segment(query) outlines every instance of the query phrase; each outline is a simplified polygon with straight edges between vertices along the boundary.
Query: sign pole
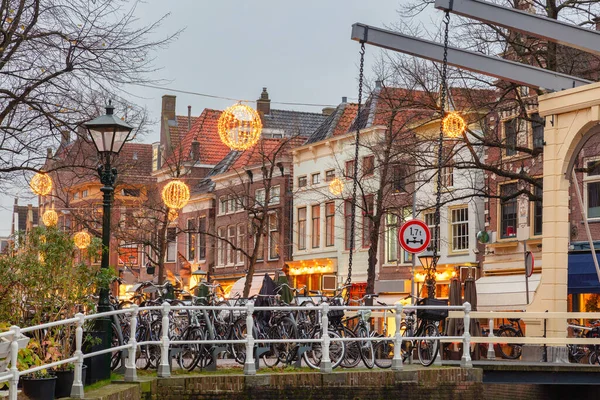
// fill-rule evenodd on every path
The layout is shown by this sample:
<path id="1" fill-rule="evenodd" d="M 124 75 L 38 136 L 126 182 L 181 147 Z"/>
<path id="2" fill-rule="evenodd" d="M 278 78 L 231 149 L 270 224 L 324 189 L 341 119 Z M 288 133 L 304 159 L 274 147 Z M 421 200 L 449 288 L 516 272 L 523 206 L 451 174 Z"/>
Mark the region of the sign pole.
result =
<path id="1" fill-rule="evenodd" d="M 528 280 L 529 276 L 528 263 L 528 253 L 526 249 L 526 241 L 523 241 L 524 254 L 525 268 L 525 276 L 526 296 L 526 302 L 528 306 L 529 304 L 529 287 Z"/>

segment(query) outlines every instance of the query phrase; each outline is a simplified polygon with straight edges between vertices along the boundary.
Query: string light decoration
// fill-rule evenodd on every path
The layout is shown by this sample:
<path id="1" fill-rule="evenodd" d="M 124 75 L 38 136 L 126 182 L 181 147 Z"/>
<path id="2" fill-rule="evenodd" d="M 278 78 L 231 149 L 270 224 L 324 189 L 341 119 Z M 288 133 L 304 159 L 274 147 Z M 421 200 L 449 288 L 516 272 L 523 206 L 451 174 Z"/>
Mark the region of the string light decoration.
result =
<path id="1" fill-rule="evenodd" d="M 332 194 L 336 196 L 338 196 L 342 194 L 344 188 L 344 184 L 342 180 L 337 177 L 333 179 L 329 185 L 329 189 Z"/>
<path id="2" fill-rule="evenodd" d="M 188 202 L 190 198 L 190 194 L 188 186 L 183 182 L 179 180 L 174 180 L 165 185 L 162 191 L 162 199 L 164 203 L 168 208 L 176 210 L 183 208 Z"/>
<path id="3" fill-rule="evenodd" d="M 241 103 L 237 103 L 223 111 L 218 121 L 218 131 L 222 142 L 232 150 L 243 151 L 252 147 L 257 143 L 260 138 L 262 127 L 262 123 L 258 112 L 250 107 Z"/>
<path id="4" fill-rule="evenodd" d="M 85 231 L 80 231 L 74 235 L 73 239 L 76 246 L 77 247 L 82 250 L 87 248 L 90 244 L 91 242 L 91 238 L 89 234 Z"/>
<path id="5" fill-rule="evenodd" d="M 50 193 L 52 189 L 52 180 L 48 174 L 42 173 L 36 173 L 32 178 L 29 183 L 30 187 L 35 194 L 44 196 Z"/>
<path id="6" fill-rule="evenodd" d="M 168 220 L 172 222 L 173 221 L 175 221 L 178 217 L 178 211 L 174 209 L 169 209 L 168 216 Z"/>
<path id="7" fill-rule="evenodd" d="M 58 214 L 52 209 L 45 211 L 42 216 L 42 220 L 45 226 L 50 227 L 57 225 L 58 221 Z"/>
<path id="8" fill-rule="evenodd" d="M 463 118 L 456 112 L 449 112 L 444 118 L 442 123 L 443 125 L 442 129 L 445 135 L 445 136 L 454 138 L 459 137 L 463 134 L 466 129 L 466 124 Z"/>

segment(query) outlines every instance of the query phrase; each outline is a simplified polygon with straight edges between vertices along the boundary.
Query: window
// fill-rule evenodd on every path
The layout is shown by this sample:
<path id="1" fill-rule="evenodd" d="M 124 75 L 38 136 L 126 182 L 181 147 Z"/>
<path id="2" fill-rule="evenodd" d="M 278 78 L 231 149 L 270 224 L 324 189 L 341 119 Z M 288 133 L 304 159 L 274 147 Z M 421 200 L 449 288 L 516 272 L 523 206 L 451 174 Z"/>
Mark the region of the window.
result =
<path id="1" fill-rule="evenodd" d="M 306 207 L 298 208 L 298 250 L 306 250 L 306 214 L 307 210 Z"/>
<path id="2" fill-rule="evenodd" d="M 516 197 L 508 199 L 503 198 L 513 195 L 518 191 L 516 182 L 502 185 L 500 189 L 500 194 L 502 198 L 500 202 L 501 222 L 501 238 L 509 238 L 516 237 L 517 219 L 517 201 Z"/>
<path id="3" fill-rule="evenodd" d="M 335 170 L 331 169 L 333 170 L 329 170 L 325 171 L 325 182 L 330 182 L 334 180 L 335 178 Z"/>
<path id="4" fill-rule="evenodd" d="M 277 214 L 270 214 L 268 219 L 269 239 L 269 259 L 274 260 L 279 258 L 279 242 L 278 221 Z"/>
<path id="5" fill-rule="evenodd" d="M 219 200 L 220 202 L 219 214 L 226 214 L 228 209 L 228 201 L 226 196 L 221 196 Z"/>
<path id="6" fill-rule="evenodd" d="M 139 268 L 140 263 L 139 262 L 139 250 L 137 245 L 124 245 L 119 247 L 118 252 L 118 261 L 119 265 L 124 265 L 131 268 Z"/>
<path id="7" fill-rule="evenodd" d="M 519 121 L 517 117 L 508 121 L 505 121 L 504 124 L 505 146 L 506 146 L 505 153 L 506 156 L 514 156 L 516 153 L 517 138 L 518 130 L 518 125 Z"/>
<path id="8" fill-rule="evenodd" d="M 239 224 L 237 228 L 237 232 L 238 236 L 237 239 L 237 245 L 240 250 L 237 251 L 237 263 L 239 264 L 243 264 L 244 259 L 242 254 L 242 250 L 245 250 L 245 234 L 246 228 L 244 224 Z"/>
<path id="9" fill-rule="evenodd" d="M 443 147 L 443 167 L 441 171 L 441 180 L 442 188 L 453 188 L 453 166 L 454 162 L 452 156 L 452 149 L 447 147 Z"/>
<path id="10" fill-rule="evenodd" d="M 371 232 L 373 228 L 373 223 L 372 219 L 374 203 L 374 195 L 369 195 L 365 197 L 364 203 L 363 218 L 362 241 L 363 248 L 370 246 L 371 242 Z"/>
<path id="11" fill-rule="evenodd" d="M 533 206 L 533 235 L 542 235 L 542 220 L 543 204 L 542 200 L 535 200 Z M 541 199 L 543 195 L 543 187 L 534 186 L 533 192 L 535 196 Z M 541 185 L 542 185 L 543 179 L 539 179 L 535 181 Z"/>
<path id="12" fill-rule="evenodd" d="M 228 229 L 228 242 L 230 243 L 227 243 L 228 253 L 227 258 L 228 264 L 235 264 L 237 261 L 237 252 L 234 248 L 236 247 L 236 226 L 229 226 Z"/>
<path id="13" fill-rule="evenodd" d="M 325 246 L 334 246 L 335 224 L 334 226 L 335 220 L 335 202 L 330 202 L 325 204 L 326 216 L 326 231 L 325 233 L 326 237 L 325 239 L 326 241 Z"/>
<path id="14" fill-rule="evenodd" d="M 229 196 L 228 199 L 228 212 L 235 212 L 237 211 L 237 207 L 236 198 L 233 196 Z"/>
<path id="15" fill-rule="evenodd" d="M 374 156 L 365 156 L 367 157 L 363 157 L 363 172 L 364 176 L 366 176 L 373 175 L 375 166 L 374 165 Z"/>
<path id="16" fill-rule="evenodd" d="M 469 247 L 469 235 L 468 212 L 468 206 L 458 208 L 454 208 L 450 209 L 451 217 L 451 225 L 452 233 L 451 237 L 452 245 L 451 247 L 453 252 L 468 251 Z"/>
<path id="17" fill-rule="evenodd" d="M 131 189 L 123 189 L 122 194 L 123 196 L 130 197 L 140 197 L 140 189 L 133 189 L 129 188 Z M 86 194 L 87 196 L 87 193 Z"/>
<path id="18" fill-rule="evenodd" d="M 256 256 L 257 261 L 261 261 L 264 260 L 264 243 L 265 239 L 263 235 L 258 233 L 255 237 L 255 245 L 257 240 L 259 240 L 257 251 L 257 258 Z"/>
<path id="19" fill-rule="evenodd" d="M 302 176 L 298 177 L 298 186 L 299 188 L 303 188 L 307 186 L 307 177 L 305 176 Z"/>
<path id="20" fill-rule="evenodd" d="M 427 249 L 429 251 L 433 251 L 435 247 L 439 253 L 440 247 L 440 237 L 439 233 L 440 233 L 439 225 L 436 230 L 435 223 L 435 212 L 426 212 L 424 215 L 424 219 L 426 224 L 430 230 L 431 234 L 431 240 L 430 244 Z M 435 239 L 437 236 L 437 240 Z"/>
<path id="21" fill-rule="evenodd" d="M 320 173 L 316 173 L 311 175 L 311 181 L 312 185 L 316 185 L 320 183 Z"/>
<path id="22" fill-rule="evenodd" d="M 199 233 L 198 238 L 198 260 L 206 260 L 206 217 L 199 217 L 199 225 L 198 229 Z"/>
<path id="23" fill-rule="evenodd" d="M 311 207 L 312 229 L 312 247 L 317 249 L 320 245 L 320 205 L 314 205 Z"/>
<path id="24" fill-rule="evenodd" d="M 544 130 L 545 120 L 537 113 L 531 115 L 532 123 L 531 121 L 532 129 L 533 147 L 534 149 L 539 148 L 543 148 L 544 142 Z"/>
<path id="25" fill-rule="evenodd" d="M 395 192 L 406 192 L 406 167 L 398 164 L 394 164 L 392 168 L 392 190 Z"/>
<path id="26" fill-rule="evenodd" d="M 166 261 L 169 262 L 175 262 L 176 258 L 177 249 L 176 236 L 177 235 L 176 228 L 172 227 L 174 228 L 168 228 L 167 231 L 167 250 Z"/>
<path id="27" fill-rule="evenodd" d="M 82 190 L 81 194 L 81 198 L 84 198 L 88 196 L 88 190 L 86 189 L 84 190 Z"/>
<path id="28" fill-rule="evenodd" d="M 345 249 L 348 250 L 350 249 L 351 241 L 351 222 L 352 208 L 352 204 L 351 200 L 345 200 L 344 205 L 344 233 Z"/>
<path id="29" fill-rule="evenodd" d="M 353 179 L 354 175 L 354 171 L 355 165 L 354 160 L 350 160 L 345 162 L 345 177 L 348 179 Z"/>
<path id="30" fill-rule="evenodd" d="M 257 206 L 261 207 L 265 205 L 265 196 L 266 192 L 264 188 L 260 188 L 262 189 L 256 189 L 255 194 L 255 201 Z"/>
<path id="31" fill-rule="evenodd" d="M 79 192 L 74 192 L 73 195 L 73 200 L 77 200 L 79 197 Z"/>
<path id="32" fill-rule="evenodd" d="M 398 235 L 398 216 L 394 214 L 387 214 L 386 217 L 385 246 L 386 244 L 386 262 L 388 263 L 397 262 L 399 254 Z"/>
<path id="33" fill-rule="evenodd" d="M 217 265 L 222 266 L 226 265 L 226 249 L 227 249 L 225 240 L 225 227 L 219 227 L 217 231 L 218 232 L 217 247 Z"/>
<path id="34" fill-rule="evenodd" d="M 587 169 L 587 173 L 584 178 L 587 194 L 586 198 L 587 202 L 587 219 L 600 218 L 600 160 L 594 160 L 592 161 L 587 161 L 586 165 Z"/>
<path id="35" fill-rule="evenodd" d="M 195 223 L 195 219 L 187 219 L 187 241 L 188 257 L 188 261 L 192 261 L 195 260 L 196 252 L 196 243 L 197 235 Z"/>
<path id="36" fill-rule="evenodd" d="M 279 204 L 280 200 L 280 186 L 274 186 L 270 188 L 270 196 L 269 205 Z"/>

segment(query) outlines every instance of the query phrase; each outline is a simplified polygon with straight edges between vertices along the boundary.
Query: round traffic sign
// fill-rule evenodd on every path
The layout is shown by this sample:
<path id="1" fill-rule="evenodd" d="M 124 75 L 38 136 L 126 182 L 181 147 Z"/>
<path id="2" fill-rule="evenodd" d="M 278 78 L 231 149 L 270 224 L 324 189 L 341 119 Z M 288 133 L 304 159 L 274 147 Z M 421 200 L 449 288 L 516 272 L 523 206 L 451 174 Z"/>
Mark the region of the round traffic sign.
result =
<path id="1" fill-rule="evenodd" d="M 431 240 L 431 233 L 427 225 L 421 220 L 414 219 L 403 224 L 399 232 L 398 237 L 400 244 L 405 251 L 414 254 L 424 251 L 428 246 Z"/>
<path id="2" fill-rule="evenodd" d="M 525 266 L 527 277 L 531 277 L 533 273 L 534 265 L 534 257 L 532 252 L 528 251 L 527 251 L 525 255 Z"/>

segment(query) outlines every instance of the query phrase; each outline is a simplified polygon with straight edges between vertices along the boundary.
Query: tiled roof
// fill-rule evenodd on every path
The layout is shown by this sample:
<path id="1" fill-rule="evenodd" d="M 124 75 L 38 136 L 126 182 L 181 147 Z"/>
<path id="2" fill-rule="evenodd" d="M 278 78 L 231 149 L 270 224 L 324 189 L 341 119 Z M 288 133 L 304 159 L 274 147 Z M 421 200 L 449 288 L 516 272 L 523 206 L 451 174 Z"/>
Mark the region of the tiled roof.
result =
<path id="1" fill-rule="evenodd" d="M 217 129 L 218 121 L 222 111 L 210 109 L 204 109 L 201 115 L 196 118 L 192 127 L 185 135 L 181 141 L 180 151 L 175 150 L 173 156 L 167 160 L 167 164 L 182 160 L 177 160 L 176 156 L 180 155 L 186 161 L 191 159 L 191 150 L 193 141 L 199 141 L 200 151 L 199 162 L 203 164 L 215 165 L 225 157 L 229 152 L 229 148 L 221 142 Z"/>
<path id="2" fill-rule="evenodd" d="M 269 114 L 263 116 L 263 127 L 267 129 L 284 130 L 286 137 L 297 136 L 309 137 L 328 117 L 320 113 L 314 113 L 284 110 L 271 109 Z"/>
<path id="3" fill-rule="evenodd" d="M 341 103 L 332 114 L 328 116 L 324 122 L 315 130 L 307 140 L 305 144 L 315 143 L 329 138 L 333 136 L 341 135 L 347 133 L 350 126 L 356 116 L 357 104 L 351 103 Z"/>
<path id="4" fill-rule="evenodd" d="M 188 123 L 191 127 L 198 121 L 198 117 L 176 116 L 176 119 L 173 121 L 167 121 L 169 129 L 172 150 L 175 151 L 178 149 L 182 140 L 190 129 L 188 127 Z"/>

